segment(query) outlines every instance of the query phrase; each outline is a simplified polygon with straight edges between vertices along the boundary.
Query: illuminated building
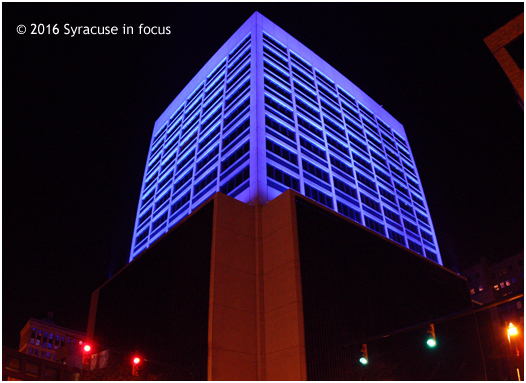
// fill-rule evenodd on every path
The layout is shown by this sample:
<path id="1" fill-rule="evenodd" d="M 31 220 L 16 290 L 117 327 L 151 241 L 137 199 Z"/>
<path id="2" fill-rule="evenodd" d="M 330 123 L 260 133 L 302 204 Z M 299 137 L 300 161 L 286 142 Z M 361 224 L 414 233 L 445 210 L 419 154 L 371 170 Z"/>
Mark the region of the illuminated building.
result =
<path id="1" fill-rule="evenodd" d="M 194 380 L 427 380 L 433 371 L 435 380 L 483 380 L 475 323 L 471 317 L 435 325 L 438 353 L 429 355 L 421 349 L 426 347 L 426 327 L 368 345 L 368 371 L 360 370 L 359 348 L 351 345 L 370 336 L 407 327 L 472 307 L 466 280 L 443 267 L 425 198 L 402 125 L 323 60 L 257 12 L 231 37 L 177 97 L 155 124 L 137 215 L 130 263 L 92 294 L 87 336 L 93 343 L 140 353 L 144 358 L 179 367 Z M 399 358 L 391 369 L 387 355 Z"/>
<path id="2" fill-rule="evenodd" d="M 290 188 L 310 198 L 421 255 L 442 264 L 434 229 L 418 173 L 403 126 L 378 104 L 314 53 L 266 18 L 256 13 L 231 37 L 197 74 L 156 121 L 150 145 L 133 235 L 130 261 L 153 243 L 216 192 L 221 192 L 251 205 L 263 205 Z"/>
<path id="3" fill-rule="evenodd" d="M 86 334 L 84 333 L 62 327 L 55 324 L 52 320 L 52 313 L 50 313 L 47 320 L 39 320 L 32 318 L 28 321 L 20 333 L 20 341 L 19 352 L 54 361 L 56 360 L 57 350 L 69 344 L 75 344 L 86 339 Z"/>

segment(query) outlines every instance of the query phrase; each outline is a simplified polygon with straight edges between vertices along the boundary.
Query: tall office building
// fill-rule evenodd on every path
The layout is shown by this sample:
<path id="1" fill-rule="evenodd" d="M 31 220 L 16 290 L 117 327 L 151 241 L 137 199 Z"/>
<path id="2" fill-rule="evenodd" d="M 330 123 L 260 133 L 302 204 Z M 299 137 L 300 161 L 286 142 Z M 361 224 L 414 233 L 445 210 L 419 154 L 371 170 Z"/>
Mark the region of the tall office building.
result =
<path id="1" fill-rule="evenodd" d="M 288 189 L 292 189 L 441 265 L 442 261 L 423 189 L 403 126 L 371 98 L 305 46 L 257 12 L 231 37 L 197 74 L 156 121 L 150 145 L 137 213 L 130 256 L 132 260 L 216 192 L 221 192 L 251 205 L 266 203 Z"/>
<path id="2" fill-rule="evenodd" d="M 87 336 L 95 345 L 140 353 L 146 359 L 159 361 L 192 380 L 430 380 L 480 380 L 484 378 L 474 318 L 466 317 L 436 324 L 438 353 L 425 348 L 426 322 L 472 307 L 467 280 L 441 266 L 440 254 L 418 175 L 402 125 L 337 71 L 257 12 L 243 25 L 194 78 L 156 122 L 143 183 L 130 259 L 127 265 L 92 294 Z M 371 364 L 364 368 L 359 364 L 359 346 L 367 341 Z M 397 336 L 367 340 L 396 330 Z"/>

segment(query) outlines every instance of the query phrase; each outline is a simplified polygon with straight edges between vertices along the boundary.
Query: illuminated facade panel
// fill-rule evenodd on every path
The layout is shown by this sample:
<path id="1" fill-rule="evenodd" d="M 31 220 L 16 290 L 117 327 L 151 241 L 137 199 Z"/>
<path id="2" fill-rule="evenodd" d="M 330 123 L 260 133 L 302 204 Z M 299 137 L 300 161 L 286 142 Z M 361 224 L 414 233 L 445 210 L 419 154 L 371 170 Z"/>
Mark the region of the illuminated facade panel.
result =
<path id="1" fill-rule="evenodd" d="M 155 123 L 136 220 L 130 257 L 130 261 L 211 196 L 219 191 L 248 204 L 264 204 L 288 189 L 292 189 L 409 249 L 442 265 L 435 233 L 417 170 L 403 126 L 367 95 L 318 56 L 262 15 L 255 13 L 221 48 L 183 90 Z"/>

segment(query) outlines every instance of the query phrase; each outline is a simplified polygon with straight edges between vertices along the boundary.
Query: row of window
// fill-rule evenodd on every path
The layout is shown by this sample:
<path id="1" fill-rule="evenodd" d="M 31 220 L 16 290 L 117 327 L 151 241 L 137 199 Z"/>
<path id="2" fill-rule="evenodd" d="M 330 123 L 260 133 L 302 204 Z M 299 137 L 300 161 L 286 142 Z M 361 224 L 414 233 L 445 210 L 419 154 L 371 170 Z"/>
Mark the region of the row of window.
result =
<path id="1" fill-rule="evenodd" d="M 302 170 L 312 177 L 307 179 L 321 186 L 318 191 L 305 183 L 305 194 L 323 204 L 332 208 L 332 198 L 324 198 L 324 185 L 329 182 L 329 173 L 323 168 L 331 168 L 334 175 L 340 176 L 342 180 L 333 179 L 334 188 L 351 197 L 357 190 L 349 185 L 356 183 L 364 193 L 360 193 L 360 203 L 369 209 L 368 214 L 376 216 L 378 222 L 370 217 L 362 224 L 437 262 L 436 247 L 420 188 L 408 146 L 404 138 L 379 119 L 368 109 L 304 60 L 271 37 L 264 33 L 264 71 L 267 144 L 267 152 L 275 154 L 286 161 L 279 164 L 288 167 L 287 163 L 298 166 L 297 156 L 301 147 Z M 358 217 L 349 207 L 338 201 L 344 211 L 338 211 L 347 216 Z M 291 166 L 290 171 L 298 174 L 299 170 Z M 384 220 L 391 227 L 386 230 L 383 224 Z"/>
<path id="2" fill-rule="evenodd" d="M 360 200 L 364 206 L 371 208 L 370 214 L 380 214 L 379 219 L 383 221 L 382 214 L 386 217 L 386 224 L 396 227 L 397 231 L 390 229 L 386 232 L 388 237 L 418 253 L 424 255 L 424 250 L 420 239 L 420 235 L 429 242 L 433 243 L 431 234 L 425 231 L 420 232 L 417 224 L 405 218 L 402 220 L 399 212 L 394 212 L 398 209 L 396 205 L 390 209 L 384 207 L 382 212 L 381 203 L 367 194 L 360 193 Z M 287 167 L 287 162 L 294 165 L 298 165 L 297 154 L 288 149 L 275 138 L 273 139 L 267 138 L 266 148 L 268 153 L 272 153 L 287 161 L 279 163 Z M 321 168 L 306 160 L 302 160 L 302 167 L 305 172 L 316 178 L 310 180 L 316 183 L 316 179 L 324 182 L 326 187 L 330 188 L 329 181 L 329 174 Z M 267 171 L 273 171 L 268 177 L 287 187 L 299 191 L 299 180 L 294 187 L 292 184 L 294 177 L 285 173 L 280 173 L 278 178 L 275 177 L 275 170 L 271 170 L 267 165 Z M 333 177 L 334 187 L 353 199 L 357 200 L 357 191 L 349 183 Z M 377 188 L 376 183 L 369 178 L 357 171 L 356 178 L 363 189 L 370 193 L 371 191 L 376 192 Z M 343 170 L 347 174 L 354 178 L 353 169 L 331 154 L 330 161 L 333 169 Z M 305 139 L 300 135 L 300 146 L 321 158 L 325 158 L 325 154 L 316 146 L 317 150 L 312 148 L 313 144 L 307 144 Z M 267 125 L 273 125 L 283 131 L 290 132 L 290 130 L 267 115 L 266 119 Z M 371 164 L 355 154 L 356 163 L 367 169 Z M 379 187 L 382 194 L 395 203 L 397 199 L 394 195 Z M 404 233 L 404 228 L 411 232 L 413 240 L 408 240 L 406 246 L 406 238 L 399 232 Z M 386 235 L 384 230 L 368 221 L 369 227 L 382 234 Z M 327 198 L 321 197 L 321 201 L 327 205 L 332 205 Z M 298 174 L 298 169 L 294 167 L 287 168 Z M 311 193 L 315 198 L 320 196 L 316 193 Z M 342 214 L 349 216 L 346 209 Z M 428 219 L 420 213 L 421 218 Z M 403 204 L 407 209 L 411 206 Z M 355 217 L 354 212 L 350 217 Z M 399 226 L 403 222 L 405 226 Z"/>
<path id="3" fill-rule="evenodd" d="M 183 212 L 189 213 L 189 202 L 200 203 L 206 195 L 211 194 L 221 185 L 221 189 L 238 192 L 237 184 L 240 178 L 235 169 L 243 164 L 248 157 L 249 142 L 241 143 L 247 138 L 249 130 L 250 90 L 250 74 L 251 38 L 249 34 L 236 46 L 191 94 L 153 137 L 146 170 L 132 250 L 132 255 L 136 254 L 147 241 L 148 236 L 157 236 L 160 230 L 166 230 L 167 223 L 173 225 L 184 216 Z M 219 178 L 224 171 L 225 177 Z"/>

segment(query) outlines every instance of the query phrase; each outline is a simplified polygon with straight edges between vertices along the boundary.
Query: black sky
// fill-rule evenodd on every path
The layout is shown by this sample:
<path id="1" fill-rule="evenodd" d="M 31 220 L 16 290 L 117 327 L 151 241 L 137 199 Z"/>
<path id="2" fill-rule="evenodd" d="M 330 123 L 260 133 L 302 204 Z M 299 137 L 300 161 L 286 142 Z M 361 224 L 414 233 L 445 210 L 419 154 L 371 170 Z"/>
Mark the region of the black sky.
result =
<path id="1" fill-rule="evenodd" d="M 30 317 L 40 318 L 53 310 L 58 324 L 82 331 L 86 329 L 90 294 L 128 261 L 134 220 L 153 123 L 195 74 L 248 17 L 257 10 L 302 42 L 373 98 L 404 125 L 423 184 L 445 265 L 453 269 L 470 265 L 483 256 L 492 262 L 523 251 L 523 111 L 515 100 L 512 87 L 482 39 L 522 12 L 523 3 L 371 4 L 348 3 L 160 4 L 65 4 L 3 3 L 3 345 L 17 349 L 19 332 Z M 30 35 L 31 23 L 70 25 L 134 25 L 134 35 L 98 36 Z M 170 26 L 170 36 L 140 36 L 137 29 L 140 23 L 150 26 Z M 29 30 L 23 35 L 17 34 L 16 27 L 23 23 Z"/>

